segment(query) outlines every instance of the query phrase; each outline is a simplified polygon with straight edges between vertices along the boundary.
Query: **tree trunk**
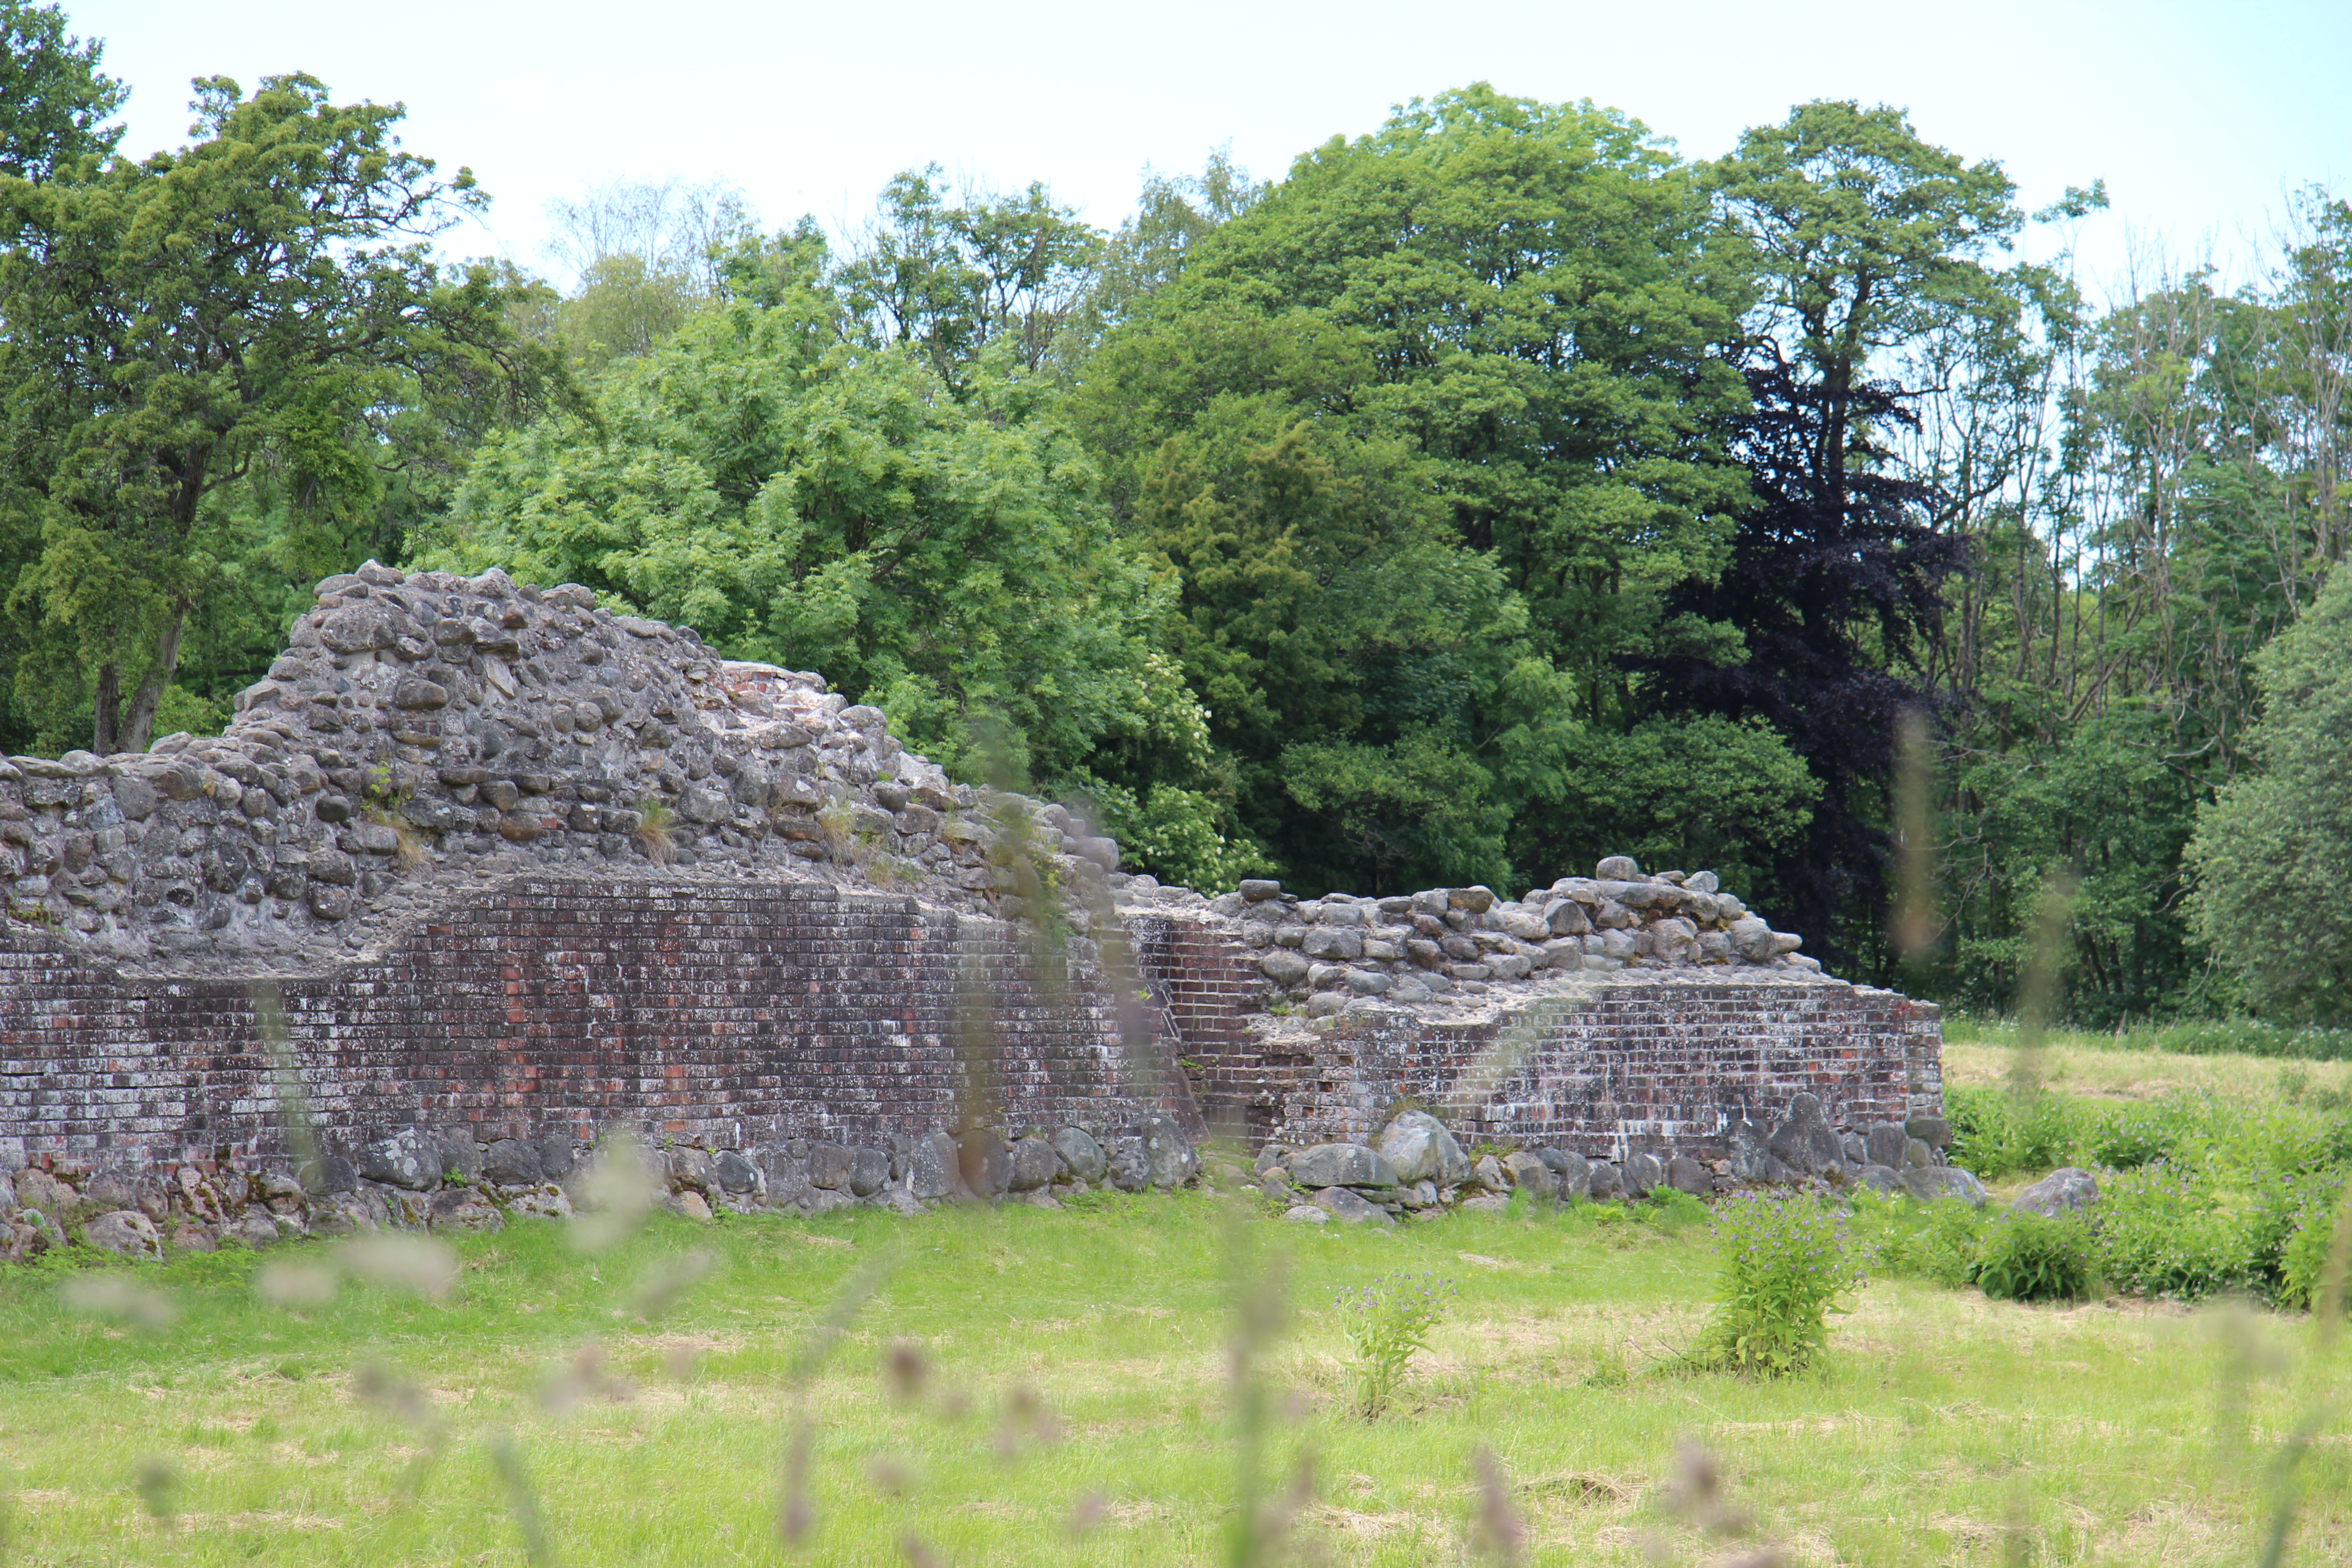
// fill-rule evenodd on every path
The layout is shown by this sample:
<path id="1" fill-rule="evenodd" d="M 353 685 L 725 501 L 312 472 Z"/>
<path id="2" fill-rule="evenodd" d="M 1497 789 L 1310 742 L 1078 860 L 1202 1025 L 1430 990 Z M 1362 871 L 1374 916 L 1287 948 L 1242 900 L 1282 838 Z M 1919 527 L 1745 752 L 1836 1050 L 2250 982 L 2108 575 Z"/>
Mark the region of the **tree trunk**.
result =
<path id="1" fill-rule="evenodd" d="M 93 751 L 102 757 L 121 749 L 117 743 L 120 733 L 121 706 L 121 666 L 113 662 L 100 666 L 94 700 Z"/>
<path id="2" fill-rule="evenodd" d="M 185 601 L 174 605 L 169 618 L 158 637 L 149 667 L 133 696 L 118 738 L 121 752 L 144 752 L 152 742 L 154 721 L 161 696 L 175 674 L 186 615 L 190 606 Z"/>

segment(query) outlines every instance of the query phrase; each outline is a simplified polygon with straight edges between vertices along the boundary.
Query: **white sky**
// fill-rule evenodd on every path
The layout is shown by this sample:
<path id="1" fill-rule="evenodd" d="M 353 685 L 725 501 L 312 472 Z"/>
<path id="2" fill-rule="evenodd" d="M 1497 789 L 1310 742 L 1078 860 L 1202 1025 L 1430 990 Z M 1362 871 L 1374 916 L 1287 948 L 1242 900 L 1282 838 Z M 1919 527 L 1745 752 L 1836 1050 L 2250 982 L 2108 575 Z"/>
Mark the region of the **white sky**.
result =
<path id="1" fill-rule="evenodd" d="M 65 0 L 76 32 L 107 39 L 106 67 L 133 87 L 125 151 L 142 153 L 184 139 L 188 78 L 308 70 L 341 99 L 405 102 L 408 145 L 450 168 L 467 163 L 496 199 L 484 228 L 450 236 L 451 250 L 503 255 L 546 271 L 547 204 L 611 180 L 726 180 L 742 188 L 770 228 L 810 212 L 835 229 L 864 213 L 893 171 L 930 161 L 1005 188 L 1038 178 L 1107 227 L 1130 206 L 1143 166 L 1195 171 L 1217 144 L 1261 179 L 1330 135 L 1370 131 L 1392 103 L 1485 79 L 1507 92 L 1552 100 L 1588 98 L 1630 111 L 1696 157 L 1727 152 L 1739 131 L 1816 96 L 1903 104 L 1929 141 L 2006 165 L 2029 209 L 2104 176 L 2115 204 L 2081 238 L 2086 281 L 2112 280 L 2138 243 L 2236 261 L 2294 186 L 2314 181 L 2352 194 L 2352 0 L 1748 0 L 1748 4 L 1428 3 L 1195 0 L 1188 5 L 723 2 L 520 4 L 507 0 Z"/>

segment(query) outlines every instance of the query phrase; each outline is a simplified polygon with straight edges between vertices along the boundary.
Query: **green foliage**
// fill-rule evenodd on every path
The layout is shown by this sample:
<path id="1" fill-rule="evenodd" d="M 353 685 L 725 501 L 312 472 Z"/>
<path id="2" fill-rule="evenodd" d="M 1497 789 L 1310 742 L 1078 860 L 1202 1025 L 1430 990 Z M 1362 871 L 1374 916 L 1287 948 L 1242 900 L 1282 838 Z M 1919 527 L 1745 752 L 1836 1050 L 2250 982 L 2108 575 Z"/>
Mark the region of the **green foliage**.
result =
<path id="1" fill-rule="evenodd" d="M 2352 1234 L 2344 1228 L 2352 1225 L 2352 1212 L 2345 1209 L 2338 1182 L 2336 1192 L 2324 1189 L 2313 1192 L 2294 1215 L 2294 1226 L 2281 1246 L 2279 1299 L 2286 1305 L 2316 1310 L 2338 1247 L 2352 1243 Z M 2352 1290 L 2345 1290 L 2339 1305 L 2352 1307 Z"/>
<path id="2" fill-rule="evenodd" d="M 522 288 L 489 268 L 446 268 L 424 243 L 480 203 L 468 172 L 446 181 L 397 142 L 397 108 L 334 105 L 310 77 L 269 77 L 250 100 L 225 78 L 198 83 L 196 143 L 137 163 L 119 160 L 73 181 L 0 177 L 0 405 L 8 464 L 0 473 L 0 540 L 19 555 L 9 597 L 16 691 L 54 731 L 61 715 L 89 714 L 95 751 L 142 750 L 191 629 L 222 605 L 345 564 L 349 540 L 368 531 L 402 446 L 401 414 L 460 400 L 484 409 L 563 393 L 561 368 L 517 339 L 507 313 Z"/>
<path id="3" fill-rule="evenodd" d="M 1837 1211 L 1808 1195 L 1774 1192 L 1729 1196 L 1717 1206 L 1714 1232 L 1720 1268 L 1714 1313 L 1691 1357 L 1696 1363 L 1751 1375 L 1775 1377 L 1799 1373 L 1816 1363 L 1826 1352 L 1828 1313 L 1845 1310 L 1836 1304 L 1864 1282 L 1864 1260 Z"/>
<path id="4" fill-rule="evenodd" d="M 100 40 L 79 40 L 67 32 L 66 14 L 59 5 L 29 4 L 25 0 L 0 0 L 0 175 L 36 181 L 80 175 L 117 146 L 122 132 L 102 122 L 128 99 L 128 89 L 98 70 L 104 48 Z"/>
<path id="5" fill-rule="evenodd" d="M 1171 664 L 1154 658 L 1148 636 L 1164 601 L 1146 571 L 1110 534 L 1084 456 L 1037 408 L 1025 378 L 992 363 L 978 370 L 967 402 L 953 400 L 919 356 L 895 352 L 858 355 L 832 343 L 827 303 L 806 289 L 771 307 L 740 300 L 699 313 L 657 351 L 616 368 L 600 394 L 601 430 L 564 415 L 486 442 L 428 562 L 471 569 L 499 563 L 525 581 L 580 581 L 645 614 L 692 625 L 730 656 L 822 669 L 837 689 L 885 709 L 908 743 L 970 778 L 986 772 L 973 724 L 1001 721 L 1004 765 L 1052 782 L 1113 743 L 1196 745 L 1199 719 Z"/>
<path id="6" fill-rule="evenodd" d="M 2097 1251 L 2091 1232 L 2080 1217 L 2072 1215 L 2046 1217 L 2027 1213 L 2013 1213 L 2001 1219 L 1982 1240 L 1981 1250 L 1969 1270 L 1969 1278 L 1990 1299 L 2027 1301 L 2079 1300 L 2095 1294 L 2098 1280 Z"/>
<path id="7" fill-rule="evenodd" d="M 1870 1249 L 1875 1266 L 1888 1277 L 1922 1279 L 1951 1289 L 1969 1284 L 1990 1220 L 1971 1205 L 1945 1201 L 1923 1204 L 1906 1197 L 1886 1196 L 1865 1188 L 1854 1195 L 1857 1231 Z"/>
<path id="8" fill-rule="evenodd" d="M 2193 1300 L 2254 1284 L 2258 1270 L 2244 1217 L 2230 1211 L 2211 1176 L 2194 1171 L 2161 1164 L 2104 1177 L 2098 1211 L 2100 1268 L 2106 1280 L 2116 1289 L 2145 1296 Z"/>
<path id="9" fill-rule="evenodd" d="M 1444 1314 L 1446 1301 L 1459 1293 L 1451 1282 L 1429 1274 L 1397 1272 L 1341 1294 L 1335 1300 L 1350 1348 L 1356 1388 L 1354 1403 L 1357 1413 L 1370 1422 L 1388 1409 L 1397 1384 L 1414 1355 L 1428 1348 L 1427 1336 Z"/>
<path id="10" fill-rule="evenodd" d="M 1104 341 L 1071 398 L 1071 418 L 1105 465 L 1114 505 L 1176 576 L 1175 647 L 1234 769 L 1240 819 L 1297 884 L 1379 889 L 1504 877 L 1512 862 L 1512 824 L 1569 797 L 1571 764 L 1635 719 L 1619 658 L 1666 635 L 1658 608 L 1673 583 L 1718 563 L 1742 481 L 1721 452 L 1715 422 L 1743 401 L 1738 378 L 1711 351 L 1734 332 L 1742 283 L 1719 262 L 1703 195 L 1640 125 L 1598 108 L 1534 104 L 1479 87 L 1403 108 L 1374 135 L 1322 146 L 1244 209 L 1188 233 L 1180 272 L 1156 286 Z"/>
<path id="11" fill-rule="evenodd" d="M 1727 889 L 1747 890 L 1769 887 L 1774 856 L 1800 853 L 1821 785 L 1778 732 L 1760 720 L 1738 721 L 1705 714 L 1653 717 L 1579 753 L 1566 768 L 1566 794 L 1580 806 L 1572 820 L 1551 827 L 1560 863 L 1579 866 L 1612 853 L 1631 854 L 1645 867 L 1714 868 Z"/>
<path id="12" fill-rule="evenodd" d="M 2307 609 L 2255 662 L 2264 706 L 2245 745 L 2260 770 L 2230 782 L 2200 818 L 2187 860 L 2197 885 L 2189 908 L 2199 937 L 2233 973 L 2252 1006 L 2276 1017 L 2338 1025 L 2352 1023 L 2352 912 L 2340 894 L 2344 869 L 2352 858 L 2352 571 L 2338 565 Z"/>
<path id="13" fill-rule="evenodd" d="M 2047 1170 L 2068 1162 L 2074 1152 L 2081 1114 L 2075 1103 L 2062 1096 L 2042 1093 L 2021 1098 L 2006 1090 L 1977 1088 L 1948 1089 L 1945 1106 L 1953 1128 L 1952 1163 L 1985 1180 L 1996 1180 L 2014 1173 Z"/>

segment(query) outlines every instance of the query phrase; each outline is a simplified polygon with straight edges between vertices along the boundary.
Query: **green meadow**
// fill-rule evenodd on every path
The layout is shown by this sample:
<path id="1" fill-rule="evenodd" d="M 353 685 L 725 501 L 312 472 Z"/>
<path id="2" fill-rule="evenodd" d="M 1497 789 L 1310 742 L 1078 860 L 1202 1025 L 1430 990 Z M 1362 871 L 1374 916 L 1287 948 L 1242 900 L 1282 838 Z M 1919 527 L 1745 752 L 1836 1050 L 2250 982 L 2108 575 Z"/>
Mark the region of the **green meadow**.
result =
<path id="1" fill-rule="evenodd" d="M 191 1258 L 110 1278 L 35 1268 L 0 1278 L 0 1462 L 10 1563 L 1111 1564 L 1296 1561 L 1378 1564 L 1715 1563 L 1769 1546 L 1794 1563 L 2257 1563 L 2286 1504 L 2289 1562 L 2352 1558 L 2352 1475 L 2341 1416 L 2352 1375 L 2302 1314 L 2112 1298 L 2068 1307 L 2015 1305 L 1916 1280 L 1874 1278 L 1834 1321 L 1825 1366 L 1773 1383 L 1685 1371 L 1677 1360 L 1706 1321 L 1715 1267 L 1705 1215 L 1690 1204 L 1452 1216 L 1390 1230 L 1313 1230 L 1272 1219 L 1255 1199 L 1188 1193 L 896 1217 L 666 1219 L 593 1254 L 538 1221 L 458 1243 L 456 1282 L 439 1298 L 334 1272 L 328 1245 Z M 1338 1293 L 1401 1270 L 1440 1277 L 1459 1289 L 1387 1415 L 1356 1415 Z M 1693 1501 L 1694 1467 L 1719 1475 L 1718 1491 Z"/>

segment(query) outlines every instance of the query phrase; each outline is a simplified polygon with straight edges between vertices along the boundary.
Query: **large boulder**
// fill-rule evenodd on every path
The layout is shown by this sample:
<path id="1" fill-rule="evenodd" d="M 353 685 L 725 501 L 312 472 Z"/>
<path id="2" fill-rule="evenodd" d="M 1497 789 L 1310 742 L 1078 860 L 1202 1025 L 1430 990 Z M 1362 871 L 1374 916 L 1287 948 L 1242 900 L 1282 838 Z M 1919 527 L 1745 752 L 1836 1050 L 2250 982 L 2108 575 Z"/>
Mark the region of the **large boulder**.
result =
<path id="1" fill-rule="evenodd" d="M 1844 1170 L 1844 1152 L 1841 1141 L 1829 1125 L 1818 1097 L 1802 1091 L 1792 1098 L 1787 1115 L 1772 1132 L 1767 1145 L 1769 1152 L 1800 1173 L 1819 1175 Z"/>
<path id="2" fill-rule="evenodd" d="M 2049 1218 L 2091 1207 L 2099 1201 L 2099 1190 L 2094 1174 L 2081 1168 L 2067 1167 L 2057 1169 L 2027 1188 L 2011 1203 L 2009 1212 L 2032 1214 Z"/>
<path id="3" fill-rule="evenodd" d="M 520 1139 L 507 1138 L 495 1141 L 485 1151 L 481 1173 L 485 1180 L 501 1186 L 534 1186 L 544 1179 L 544 1166 L 537 1148 L 530 1142 Z"/>
<path id="4" fill-rule="evenodd" d="M 1922 1201 L 1934 1201 L 1946 1198 L 1960 1199 L 1978 1208 L 1986 1206 L 1987 1194 L 1980 1182 L 1969 1173 L 1949 1165 L 1906 1169 L 1897 1176 L 1903 1190 Z"/>
<path id="5" fill-rule="evenodd" d="M 1165 1189 L 1182 1185 L 1199 1172 L 1199 1160 L 1190 1140 L 1177 1122 L 1166 1114 L 1151 1113 L 1141 1118 L 1139 1128 L 1153 1185 Z"/>
<path id="6" fill-rule="evenodd" d="M 1012 1149 L 1013 1162 L 1010 1190 L 1016 1193 L 1026 1193 L 1048 1186 L 1057 1172 L 1060 1162 L 1052 1143 L 1043 1137 L 1032 1135 L 1016 1140 Z"/>
<path id="7" fill-rule="evenodd" d="M 1433 1114 L 1413 1110 L 1398 1115 L 1382 1132 L 1376 1151 L 1402 1184 L 1430 1179 L 1444 1184 L 1457 1184 L 1467 1176 L 1471 1163 L 1456 1140 Z"/>
<path id="8" fill-rule="evenodd" d="M 69 1184 L 37 1168 L 26 1168 L 15 1176 L 16 1205 L 39 1212 L 54 1219 L 61 1218 L 75 1203 L 77 1195 Z"/>
<path id="9" fill-rule="evenodd" d="M 667 1158 L 668 1188 L 675 1192 L 693 1192 L 708 1197 L 717 1189 L 716 1174 L 709 1153 L 700 1148 L 680 1147 L 669 1151 Z"/>
<path id="10" fill-rule="evenodd" d="M 423 1129 L 411 1127 L 370 1143 L 362 1148 L 357 1161 L 362 1177 L 409 1191 L 425 1191 L 438 1184 L 443 1173 L 442 1152 L 438 1141 Z"/>
<path id="11" fill-rule="evenodd" d="M 960 1172 L 960 1153 L 954 1140 L 942 1131 L 915 1138 L 908 1155 L 908 1189 L 918 1200 L 935 1201 L 957 1195 L 963 1188 Z"/>
<path id="12" fill-rule="evenodd" d="M 1102 1182 L 1107 1170 L 1107 1156 L 1097 1141 L 1083 1129 L 1066 1125 L 1055 1131 L 1051 1140 L 1055 1152 L 1075 1179 L 1091 1184 Z"/>
<path id="13" fill-rule="evenodd" d="M 462 1233 L 490 1233 L 504 1229 L 504 1216 L 478 1191 L 468 1187 L 453 1187 L 435 1194 L 430 1203 L 429 1226 L 435 1231 Z M 709 1207 L 701 1202 L 699 1194 L 689 1189 L 683 1195 L 700 1207 L 700 1217 L 709 1218 Z"/>
<path id="14" fill-rule="evenodd" d="M 845 1190 L 849 1187 L 854 1161 L 852 1151 L 847 1146 L 821 1141 L 811 1147 L 809 1161 L 809 1184 L 815 1188 L 831 1191 Z"/>
<path id="15" fill-rule="evenodd" d="M 1591 1163 L 1582 1156 L 1551 1147 L 1543 1147 L 1533 1152 L 1552 1172 L 1558 1180 L 1559 1195 L 1563 1200 L 1586 1198 L 1591 1194 Z"/>
<path id="16" fill-rule="evenodd" d="M 1000 1198 L 1009 1191 L 1012 1174 L 1012 1154 L 1002 1138 L 992 1130 L 974 1127 L 958 1136 L 959 1165 L 965 1184 L 981 1197 Z"/>
<path id="17" fill-rule="evenodd" d="M 98 1215 L 84 1222 L 79 1237 L 85 1245 L 126 1258 L 160 1258 L 163 1253 L 162 1237 L 152 1221 L 137 1210 L 119 1210 Z"/>
<path id="18" fill-rule="evenodd" d="M 1902 1122 L 1881 1121 L 1868 1125 L 1863 1134 L 1864 1145 L 1864 1163 L 1897 1169 L 1905 1164 L 1905 1150 L 1910 1137 Z"/>
<path id="19" fill-rule="evenodd" d="M 1398 1173 L 1384 1158 L 1368 1147 L 1350 1143 L 1325 1143 L 1292 1154 L 1288 1166 L 1293 1182 L 1308 1188 L 1349 1187 L 1391 1187 L 1398 1184 Z"/>
<path id="20" fill-rule="evenodd" d="M 738 1150 L 723 1150 L 712 1155 L 712 1169 L 722 1189 L 729 1193 L 740 1195 L 754 1192 L 758 1184 L 758 1168 L 747 1155 Z"/>
<path id="21" fill-rule="evenodd" d="M 1694 1195 L 1705 1195 L 1712 1191 L 1712 1176 L 1697 1160 L 1686 1155 L 1677 1154 L 1666 1163 L 1665 1184 L 1676 1191 Z"/>
<path id="22" fill-rule="evenodd" d="M 1318 1190 L 1312 1196 L 1312 1204 L 1345 1224 L 1372 1223 L 1390 1226 L 1394 1223 L 1386 1212 L 1347 1186 L 1330 1186 Z"/>
<path id="23" fill-rule="evenodd" d="M 1509 1154 L 1501 1161 L 1504 1174 L 1515 1190 L 1526 1192 L 1534 1199 L 1556 1199 L 1559 1194 L 1559 1179 L 1547 1163 L 1532 1152 L 1519 1151 Z"/>
<path id="24" fill-rule="evenodd" d="M 1133 1194 L 1147 1191 L 1151 1184 L 1152 1169 L 1141 1138 L 1130 1136 L 1113 1139 L 1107 1152 L 1106 1176 L 1110 1185 L 1118 1191 Z"/>
<path id="25" fill-rule="evenodd" d="M 891 1174 L 890 1154 L 883 1149 L 861 1146 L 852 1151 L 847 1189 L 857 1197 L 869 1197 L 878 1193 L 888 1184 Z"/>
<path id="26" fill-rule="evenodd" d="M 1626 1195 L 1636 1198 L 1646 1197 L 1649 1193 L 1664 1184 L 1665 1172 L 1664 1164 L 1655 1154 L 1639 1151 L 1628 1156 L 1622 1168 L 1622 1175 Z"/>

